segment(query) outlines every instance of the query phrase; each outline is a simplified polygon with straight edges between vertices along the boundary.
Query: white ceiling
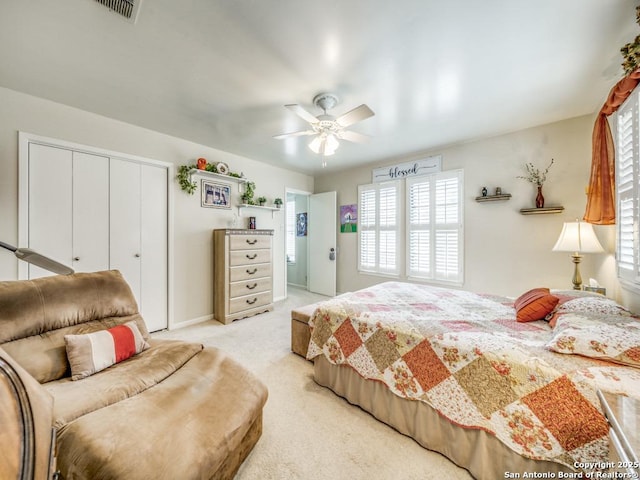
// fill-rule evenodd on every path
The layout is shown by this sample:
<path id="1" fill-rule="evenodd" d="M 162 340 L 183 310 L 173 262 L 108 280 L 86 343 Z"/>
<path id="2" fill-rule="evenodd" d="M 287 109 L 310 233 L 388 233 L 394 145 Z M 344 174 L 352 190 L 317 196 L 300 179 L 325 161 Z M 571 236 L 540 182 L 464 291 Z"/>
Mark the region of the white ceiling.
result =
<path id="1" fill-rule="evenodd" d="M 177 0 L 143 0 L 136 25 L 128 22 L 93 0 L 0 0 L 0 85 L 265 162 L 311 174 L 338 170 L 384 159 L 410 157 L 448 144 L 489 136 L 590 113 L 600 108 L 610 88 L 622 76 L 620 47 L 638 34 L 634 0 Z M 352 130 L 373 136 L 367 145 L 343 143 L 323 171 L 320 158 L 308 149 L 309 136 L 277 141 L 272 135 L 304 129 L 308 125 L 282 105 L 298 102 L 315 115 L 323 113 L 312 105 L 313 95 L 325 91 L 336 93 L 342 102 L 330 113 L 338 115 L 365 102 L 377 115 L 353 126 Z"/>

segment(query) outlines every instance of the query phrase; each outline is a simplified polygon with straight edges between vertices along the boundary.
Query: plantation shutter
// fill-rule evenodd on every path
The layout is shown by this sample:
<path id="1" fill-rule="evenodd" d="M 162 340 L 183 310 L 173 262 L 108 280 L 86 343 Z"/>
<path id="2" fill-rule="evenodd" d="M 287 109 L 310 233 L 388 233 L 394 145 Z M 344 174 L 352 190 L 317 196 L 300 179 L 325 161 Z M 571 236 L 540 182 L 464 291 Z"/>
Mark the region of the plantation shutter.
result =
<path id="1" fill-rule="evenodd" d="M 399 187 L 398 182 L 386 182 L 359 186 L 359 200 L 358 231 L 359 239 L 358 270 L 366 272 L 395 275 L 399 274 L 398 263 L 398 238 L 399 204 L 398 199 Z"/>
<path id="2" fill-rule="evenodd" d="M 422 177 L 407 178 L 408 238 L 408 277 L 454 283 L 463 283 L 462 257 L 463 247 L 462 208 L 463 204 L 462 191 L 462 170 L 437 173 Z"/>
<path id="3" fill-rule="evenodd" d="M 424 178 L 414 182 L 408 182 L 407 189 L 408 193 L 409 225 L 408 241 L 409 243 L 409 257 L 408 276 L 430 278 L 432 274 L 431 244 L 431 214 L 430 181 Z"/>
<path id="4" fill-rule="evenodd" d="M 617 182 L 618 211 L 617 216 L 617 256 L 618 274 L 620 278 L 630 281 L 636 281 L 638 277 L 638 217 L 639 213 L 638 204 L 639 191 L 638 184 L 640 180 L 638 158 L 639 154 L 638 147 L 638 94 L 634 93 L 618 111 L 617 124 L 617 143 L 616 154 L 617 166 L 616 170 Z"/>

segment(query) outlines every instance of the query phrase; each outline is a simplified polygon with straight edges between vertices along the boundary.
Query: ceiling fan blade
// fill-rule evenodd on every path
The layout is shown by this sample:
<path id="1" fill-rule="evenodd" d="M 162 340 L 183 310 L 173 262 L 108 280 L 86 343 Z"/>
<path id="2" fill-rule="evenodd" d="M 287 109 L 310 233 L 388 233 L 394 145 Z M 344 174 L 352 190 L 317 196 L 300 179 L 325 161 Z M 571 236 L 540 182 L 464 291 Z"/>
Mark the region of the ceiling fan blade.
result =
<path id="1" fill-rule="evenodd" d="M 299 105 L 295 104 L 284 105 L 287 108 L 309 123 L 313 124 L 318 123 L 318 119 Z"/>
<path id="2" fill-rule="evenodd" d="M 363 104 L 342 115 L 335 120 L 341 127 L 346 127 L 375 115 L 373 111 L 367 106 L 367 105 Z"/>
<path id="3" fill-rule="evenodd" d="M 274 139 L 283 139 L 293 137 L 304 136 L 313 135 L 317 133 L 313 130 L 308 130 L 304 131 L 301 131 L 289 133 L 282 134 L 273 136 Z"/>
<path id="4" fill-rule="evenodd" d="M 367 135 L 351 131 L 342 131 L 337 134 L 338 138 L 352 142 L 357 143 L 367 143 L 371 138 Z"/>

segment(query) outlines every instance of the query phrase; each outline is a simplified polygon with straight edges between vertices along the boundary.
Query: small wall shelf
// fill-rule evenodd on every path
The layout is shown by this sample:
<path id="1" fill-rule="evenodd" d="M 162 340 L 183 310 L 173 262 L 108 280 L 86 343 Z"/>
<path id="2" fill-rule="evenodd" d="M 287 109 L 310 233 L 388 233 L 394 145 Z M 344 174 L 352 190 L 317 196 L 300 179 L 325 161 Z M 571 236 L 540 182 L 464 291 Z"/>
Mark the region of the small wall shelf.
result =
<path id="1" fill-rule="evenodd" d="M 534 208 L 526 208 L 520 209 L 520 213 L 524 215 L 547 214 L 555 214 L 560 213 L 564 210 L 564 206 L 548 206 L 550 207 Z"/>
<path id="2" fill-rule="evenodd" d="M 506 193 L 508 194 L 493 195 L 479 196 L 474 199 L 478 202 L 484 202 L 501 201 L 505 201 L 510 199 L 511 198 L 511 194 Z"/>
<path id="3" fill-rule="evenodd" d="M 238 212 L 240 216 L 242 213 L 242 209 L 248 208 L 250 209 L 254 209 L 271 211 L 272 213 L 272 219 L 273 217 L 275 212 L 281 210 L 281 208 L 267 206 L 253 205 L 245 204 L 242 204 L 238 205 Z"/>
<path id="4" fill-rule="evenodd" d="M 246 183 L 249 181 L 247 178 L 241 177 L 241 178 L 228 175 L 211 172 L 204 170 L 195 169 L 190 172 L 190 176 L 198 175 L 211 178 L 220 180 L 233 182 L 238 184 L 238 191 L 241 191 L 240 185 Z"/>

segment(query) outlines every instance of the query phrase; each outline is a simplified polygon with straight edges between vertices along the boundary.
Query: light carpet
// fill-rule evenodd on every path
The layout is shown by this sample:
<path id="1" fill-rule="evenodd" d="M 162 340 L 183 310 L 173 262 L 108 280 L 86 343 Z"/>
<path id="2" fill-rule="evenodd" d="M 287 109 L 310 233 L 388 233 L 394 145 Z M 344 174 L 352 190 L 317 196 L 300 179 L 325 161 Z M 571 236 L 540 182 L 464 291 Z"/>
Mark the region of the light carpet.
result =
<path id="1" fill-rule="evenodd" d="M 293 308 L 309 304 L 326 298 L 290 286 L 287 300 L 277 303 L 274 311 L 222 325 L 214 320 L 177 330 L 153 334 L 155 338 L 179 339 L 216 347 L 227 353 L 251 371 L 265 383 L 270 393 L 263 414 L 263 435 L 238 472 L 235 480 L 274 479 L 330 479 L 334 480 L 421 479 L 472 479 L 467 471 L 458 467 L 440 454 L 425 449 L 418 444 L 332 392 L 314 382 L 312 364 L 290 351 L 290 312 Z"/>

